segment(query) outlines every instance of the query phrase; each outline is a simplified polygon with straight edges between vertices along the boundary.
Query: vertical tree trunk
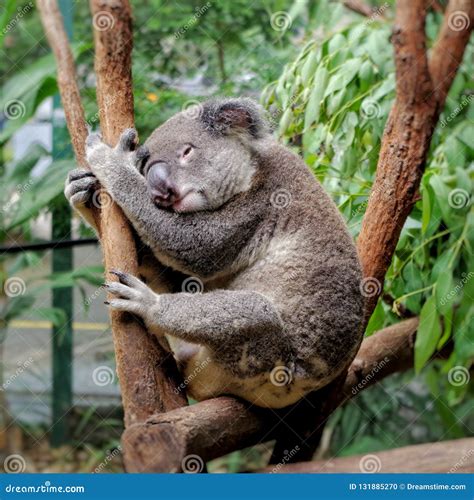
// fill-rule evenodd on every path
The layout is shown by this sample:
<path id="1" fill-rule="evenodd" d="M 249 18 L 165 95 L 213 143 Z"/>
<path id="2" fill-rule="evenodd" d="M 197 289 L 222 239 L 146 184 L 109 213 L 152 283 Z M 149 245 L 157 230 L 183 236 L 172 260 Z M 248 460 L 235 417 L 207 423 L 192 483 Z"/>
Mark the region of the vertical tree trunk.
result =
<path id="1" fill-rule="evenodd" d="M 180 378 L 174 361 L 132 316 L 114 312 L 111 316 L 117 366 L 125 414 L 125 425 L 144 421 L 153 413 L 171 410 L 186 404 L 186 399 L 182 391 L 174 391 Z M 133 102 L 131 72 L 131 56 L 132 46 L 131 13 L 129 2 L 125 0 L 91 1 L 96 49 L 97 91 L 102 132 L 106 141 L 115 144 L 122 130 L 133 125 Z M 48 40 L 56 58 L 58 69 L 58 83 L 67 123 L 77 160 L 83 167 L 87 168 L 84 151 L 87 130 L 80 98 L 72 55 L 55 0 L 38 0 L 38 7 Z M 117 268 L 133 274 L 137 274 L 136 249 L 132 231 L 121 210 L 113 203 L 108 202 L 103 204 L 100 212 L 97 216 L 106 269 Z M 107 201 L 107 194 L 101 196 Z"/>

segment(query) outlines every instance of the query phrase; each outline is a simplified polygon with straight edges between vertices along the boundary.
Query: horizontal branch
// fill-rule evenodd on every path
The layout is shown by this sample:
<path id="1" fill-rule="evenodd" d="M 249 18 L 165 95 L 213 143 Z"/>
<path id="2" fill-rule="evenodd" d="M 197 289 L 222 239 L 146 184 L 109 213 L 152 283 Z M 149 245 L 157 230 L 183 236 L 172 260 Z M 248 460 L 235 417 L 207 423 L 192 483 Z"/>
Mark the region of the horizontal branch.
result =
<path id="1" fill-rule="evenodd" d="M 347 457 L 296 463 L 287 465 L 279 464 L 273 467 L 269 467 L 263 472 L 284 473 L 354 473 L 369 472 L 392 473 L 465 473 L 474 472 L 474 437 L 454 440 L 408 446 L 366 455 L 358 455 Z"/>
<path id="2" fill-rule="evenodd" d="M 277 425 L 286 414 L 291 414 L 291 407 L 276 411 L 258 408 L 247 403 L 230 397 L 220 397 L 151 417 L 144 423 L 129 426 L 122 438 L 128 471 L 159 472 L 175 472 L 181 470 L 183 461 L 190 454 L 199 456 L 203 463 L 238 449 L 273 439 Z M 321 405 L 322 413 L 318 419 L 321 423 L 331 414 L 335 407 L 392 373 L 408 369 L 413 363 L 413 348 L 418 319 L 412 318 L 384 329 L 364 340 L 358 353 L 348 372 L 342 388 L 334 396 L 331 405 Z M 323 390 L 318 393 L 323 404 L 327 396 Z"/>

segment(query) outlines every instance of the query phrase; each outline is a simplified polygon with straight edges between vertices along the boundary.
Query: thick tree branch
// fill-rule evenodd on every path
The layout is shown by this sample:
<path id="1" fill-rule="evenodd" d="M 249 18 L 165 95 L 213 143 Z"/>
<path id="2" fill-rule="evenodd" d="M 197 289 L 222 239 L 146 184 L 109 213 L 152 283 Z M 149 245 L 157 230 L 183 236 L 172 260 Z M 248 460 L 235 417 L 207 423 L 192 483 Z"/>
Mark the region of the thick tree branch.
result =
<path id="1" fill-rule="evenodd" d="M 361 455 L 317 461 L 286 465 L 283 463 L 273 467 L 268 467 L 264 472 L 277 473 L 354 473 L 369 472 L 392 473 L 465 473 L 474 472 L 474 437 L 454 440 L 408 446 L 391 450 L 378 452 L 374 455 Z"/>
<path id="2" fill-rule="evenodd" d="M 124 314 L 113 314 L 112 323 L 118 372 L 124 405 L 126 425 L 144 420 L 157 411 L 170 410 L 186 404 L 184 394 L 174 391 L 178 377 L 174 360 L 167 356 L 136 320 Z M 103 134 L 111 144 L 115 143 L 121 130 L 133 124 L 133 100 L 131 92 L 130 54 L 132 49 L 130 8 L 127 1 L 92 1 L 92 8 L 95 13 L 99 12 L 113 20 L 112 25 L 107 32 L 96 33 L 96 64 L 98 80 L 98 96 Z M 55 0 L 38 0 L 38 6 L 47 37 L 56 58 L 58 70 L 58 83 L 67 124 L 78 163 L 84 168 L 88 168 L 85 158 L 84 147 L 87 131 L 72 55 L 64 29 L 62 18 Z M 101 240 L 107 269 L 118 268 L 131 273 L 137 273 L 135 242 L 128 223 L 116 205 L 108 203 L 102 207 L 100 220 Z M 108 98 L 113 95 L 113 106 Z"/>
<path id="3" fill-rule="evenodd" d="M 358 240 L 358 246 L 365 277 L 377 280 L 379 293 L 367 299 L 366 320 L 370 317 L 376 304 L 402 228 L 418 196 L 418 191 L 432 136 L 447 94 L 463 56 L 474 22 L 474 2 L 470 0 L 451 0 L 445 14 L 445 18 L 429 62 L 427 58 L 424 26 L 427 4 L 426 0 L 398 0 L 396 18 L 393 34 L 397 83 L 396 100 L 386 124 L 375 180 Z"/>
<path id="4" fill-rule="evenodd" d="M 159 345 L 131 315 L 114 311 L 111 316 L 117 366 L 124 406 L 126 425 L 143 421 L 156 411 L 166 411 L 186 404 L 184 394 L 175 390 L 178 383 L 179 375 L 173 359 L 163 351 Z M 90 4 L 93 17 L 95 52 L 95 68 L 97 79 L 97 96 L 101 126 L 101 131 L 106 142 L 114 145 L 124 129 L 133 126 L 133 102 L 131 68 L 132 39 L 131 10 L 128 0 L 91 0 Z M 102 236 L 101 241 L 107 270 L 117 269 L 136 275 L 138 274 L 137 259 L 134 237 L 129 224 L 120 208 L 114 203 L 106 203 L 102 209 Z"/>
<path id="5" fill-rule="evenodd" d="M 285 417 L 286 423 L 291 414 L 296 411 L 295 406 L 276 411 L 265 410 L 233 398 L 221 397 L 199 403 L 192 406 L 153 416 L 145 424 L 141 423 L 130 427 L 125 431 L 122 441 L 129 458 L 127 470 L 149 472 L 174 472 L 182 470 L 182 463 L 189 454 L 198 455 L 203 462 L 256 443 L 273 439 L 278 435 L 278 426 Z M 418 318 L 411 318 L 385 329 L 365 339 L 339 390 L 325 393 L 326 388 L 318 392 L 314 401 L 321 409 L 317 421 L 313 421 L 312 433 L 317 432 L 334 409 L 350 398 L 394 372 L 405 370 L 412 366 L 414 338 L 418 324 Z M 302 448 L 296 455 L 298 459 L 305 456 Z"/>

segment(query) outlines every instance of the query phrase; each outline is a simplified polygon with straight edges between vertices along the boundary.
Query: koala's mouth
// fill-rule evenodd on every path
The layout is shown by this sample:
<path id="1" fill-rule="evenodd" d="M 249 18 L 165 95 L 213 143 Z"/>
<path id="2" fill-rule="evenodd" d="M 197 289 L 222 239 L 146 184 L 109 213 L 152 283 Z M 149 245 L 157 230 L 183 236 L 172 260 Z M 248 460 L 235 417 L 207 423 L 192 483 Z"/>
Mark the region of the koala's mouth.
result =
<path id="1" fill-rule="evenodd" d="M 189 190 L 178 196 L 174 195 L 166 199 L 163 198 L 163 196 L 152 193 L 154 203 L 161 208 L 165 208 L 180 213 L 192 212 L 204 209 L 205 207 L 205 197 L 200 193 L 194 190 Z"/>

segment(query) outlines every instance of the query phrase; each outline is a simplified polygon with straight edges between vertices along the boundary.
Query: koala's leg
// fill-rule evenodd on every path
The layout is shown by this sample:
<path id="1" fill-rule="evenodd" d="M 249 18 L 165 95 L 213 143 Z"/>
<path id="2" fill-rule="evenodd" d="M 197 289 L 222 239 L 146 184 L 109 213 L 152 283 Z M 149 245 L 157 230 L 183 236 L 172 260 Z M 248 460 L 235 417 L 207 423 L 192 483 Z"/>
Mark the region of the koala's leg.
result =
<path id="1" fill-rule="evenodd" d="M 120 282 L 107 282 L 108 291 L 120 297 L 109 302 L 111 308 L 129 312 L 142 317 L 147 325 L 157 327 L 166 333 L 190 342 L 208 346 L 216 350 L 223 348 L 228 349 L 271 334 L 273 338 L 283 341 L 283 325 L 277 310 L 267 298 L 257 292 L 247 291 L 219 290 L 206 293 L 191 293 L 157 294 L 137 278 L 121 272 L 114 272 L 119 278 Z"/>
<path id="2" fill-rule="evenodd" d="M 91 208 L 93 201 L 94 194 L 97 190 L 99 186 L 97 179 L 94 174 L 90 171 L 82 169 L 76 169 L 69 172 L 66 182 L 64 193 L 70 204 L 98 234 L 98 229 L 95 223 Z"/>

